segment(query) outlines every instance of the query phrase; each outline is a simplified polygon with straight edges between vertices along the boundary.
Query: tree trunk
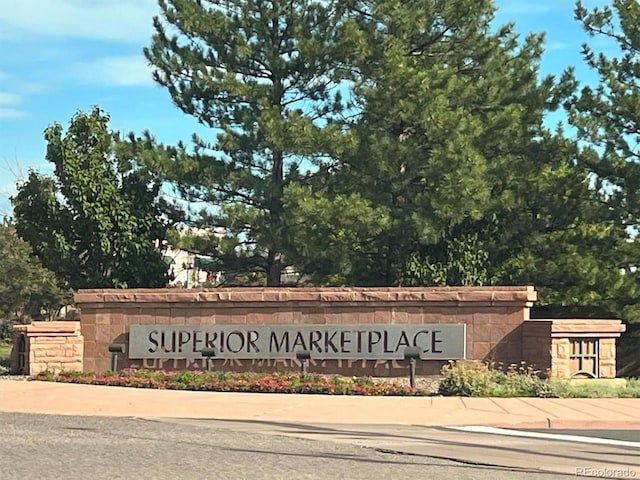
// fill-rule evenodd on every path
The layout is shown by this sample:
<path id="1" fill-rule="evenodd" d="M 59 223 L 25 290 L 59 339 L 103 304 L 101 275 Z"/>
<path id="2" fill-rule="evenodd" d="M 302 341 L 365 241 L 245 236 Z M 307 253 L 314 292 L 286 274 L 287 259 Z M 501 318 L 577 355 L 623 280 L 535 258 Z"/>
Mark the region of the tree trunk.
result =
<path id="1" fill-rule="evenodd" d="M 272 250 L 269 250 L 267 258 L 267 266 L 266 270 L 267 278 L 267 286 L 281 286 L 281 263 L 276 252 Z"/>

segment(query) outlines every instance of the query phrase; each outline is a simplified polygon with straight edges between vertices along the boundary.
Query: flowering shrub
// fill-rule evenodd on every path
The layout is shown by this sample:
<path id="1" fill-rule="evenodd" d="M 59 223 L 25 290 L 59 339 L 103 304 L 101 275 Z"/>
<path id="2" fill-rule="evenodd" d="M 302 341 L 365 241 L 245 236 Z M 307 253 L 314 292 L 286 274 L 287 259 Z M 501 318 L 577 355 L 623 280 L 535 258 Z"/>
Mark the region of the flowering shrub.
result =
<path id="1" fill-rule="evenodd" d="M 379 380 L 363 377 L 345 377 L 314 374 L 286 373 L 269 374 L 189 371 L 178 372 L 138 369 L 131 369 L 115 372 L 108 372 L 101 374 L 81 372 L 70 372 L 54 373 L 46 371 L 31 377 L 31 380 L 158 389 L 234 392 L 289 393 L 312 394 L 383 396 L 424 396 L 433 394 L 427 389 L 410 387 L 392 380 Z M 438 394 L 448 396 L 528 397 L 595 398 L 603 397 L 618 398 L 640 398 L 640 379 L 628 379 L 625 386 L 609 387 L 595 383 L 575 385 L 562 381 L 553 381 L 541 378 L 539 372 L 526 364 L 512 365 L 505 371 L 490 363 L 461 361 L 448 363 L 443 369 Z"/>
<path id="2" fill-rule="evenodd" d="M 288 393 L 311 394 L 348 395 L 404 396 L 428 395 L 427 391 L 392 382 L 379 382 L 370 378 L 333 376 L 313 374 L 288 373 L 274 373 L 270 374 L 254 373 L 207 372 L 197 371 L 171 372 L 140 369 L 129 369 L 121 371 L 98 374 L 91 372 L 68 372 L 54 373 L 46 371 L 33 376 L 33 380 L 86 384 L 161 389 L 233 392 Z"/>

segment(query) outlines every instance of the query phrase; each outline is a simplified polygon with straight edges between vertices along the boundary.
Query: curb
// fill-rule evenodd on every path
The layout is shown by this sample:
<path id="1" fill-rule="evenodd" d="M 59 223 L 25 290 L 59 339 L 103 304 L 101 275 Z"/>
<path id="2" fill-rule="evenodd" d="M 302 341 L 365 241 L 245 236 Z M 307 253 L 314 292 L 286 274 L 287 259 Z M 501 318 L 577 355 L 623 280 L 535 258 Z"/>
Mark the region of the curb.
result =
<path id="1" fill-rule="evenodd" d="M 627 448 L 640 449 L 640 442 L 635 441 L 621 440 L 606 437 L 594 436 L 592 430 L 583 437 L 580 430 L 574 430 L 568 431 L 564 430 L 555 431 L 553 430 L 539 431 L 497 428 L 495 427 L 471 426 L 469 427 L 449 427 L 453 430 L 457 430 L 462 432 L 495 435 L 511 437 L 528 438 L 542 440 L 569 442 L 581 444 L 604 445 Z M 576 460 L 580 457 L 573 457 Z"/>
<path id="2" fill-rule="evenodd" d="M 544 420 L 512 423 L 497 423 L 485 424 L 485 426 L 490 426 L 498 428 L 513 429 L 545 429 L 552 430 L 556 429 L 595 430 L 640 430 L 640 420 L 610 420 L 550 419 L 548 418 Z"/>

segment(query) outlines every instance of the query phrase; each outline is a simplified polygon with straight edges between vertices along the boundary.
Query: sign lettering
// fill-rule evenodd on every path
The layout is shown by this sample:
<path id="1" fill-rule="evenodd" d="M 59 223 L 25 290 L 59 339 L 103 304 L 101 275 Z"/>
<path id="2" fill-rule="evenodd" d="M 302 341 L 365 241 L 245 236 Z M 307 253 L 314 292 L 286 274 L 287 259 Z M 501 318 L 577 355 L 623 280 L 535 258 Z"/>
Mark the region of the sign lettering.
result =
<path id="1" fill-rule="evenodd" d="M 350 325 L 211 325 L 130 325 L 128 355 L 130 359 L 200 359 L 202 348 L 215 349 L 216 358 L 231 359 L 283 359 L 296 357 L 296 352 L 309 350 L 313 359 L 368 359 L 391 360 L 404 358 L 404 349 L 411 347 L 420 347 L 422 359 L 436 359 L 443 360 L 465 358 L 465 343 L 466 333 L 465 324 L 375 325 L 370 324 Z"/>

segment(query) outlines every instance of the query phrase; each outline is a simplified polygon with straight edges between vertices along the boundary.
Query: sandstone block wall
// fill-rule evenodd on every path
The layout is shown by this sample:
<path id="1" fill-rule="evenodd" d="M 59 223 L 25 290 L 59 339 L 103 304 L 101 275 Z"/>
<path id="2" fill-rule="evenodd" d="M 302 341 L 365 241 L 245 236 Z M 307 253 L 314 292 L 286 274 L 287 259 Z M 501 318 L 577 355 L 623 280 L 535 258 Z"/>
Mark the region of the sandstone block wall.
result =
<path id="1" fill-rule="evenodd" d="M 590 372 L 600 378 L 616 378 L 616 339 L 625 331 L 625 327 L 620 320 L 599 319 L 557 319 L 547 320 L 537 319 L 525 322 L 523 340 L 523 353 L 526 361 L 535 364 L 537 368 L 543 371 L 548 371 L 552 378 L 588 377 Z M 592 360 L 591 356 L 597 357 Z"/>
<path id="2" fill-rule="evenodd" d="M 534 287 L 519 287 L 368 288 L 252 288 L 184 289 L 80 290 L 76 295 L 76 304 L 81 313 L 81 326 L 84 339 L 84 370 L 89 371 L 109 370 L 111 358 L 107 348 L 110 343 L 128 343 L 129 324 L 375 324 L 466 323 L 466 355 L 467 359 L 492 360 L 506 364 L 521 362 L 523 355 L 523 324 L 529 317 L 529 310 L 536 298 Z M 407 374 L 404 361 L 312 360 L 311 371 L 357 375 L 394 376 Z M 216 360 L 215 368 L 227 370 L 269 371 L 298 368 L 297 360 Z M 118 360 L 121 366 L 172 369 L 205 368 L 200 360 L 187 363 L 183 360 L 132 360 L 126 358 Z M 420 361 L 417 374 L 438 375 L 444 361 Z"/>
<path id="3" fill-rule="evenodd" d="M 552 321 L 548 320 L 529 320 L 524 322 L 523 329 L 523 356 L 522 360 L 534 366 L 546 375 L 552 375 L 552 346 L 551 331 Z"/>
<path id="4" fill-rule="evenodd" d="M 614 378 L 616 374 L 616 340 L 626 329 L 620 320 L 593 320 L 573 319 L 529 320 L 529 309 L 535 299 L 535 291 L 530 287 L 497 288 L 272 289 L 160 290 L 86 290 L 78 293 L 76 299 L 81 310 L 81 322 L 40 322 L 15 327 L 11 362 L 12 372 L 35 374 L 44 370 L 72 370 L 103 371 L 110 368 L 111 356 L 107 350 L 110 343 L 128 343 L 129 326 L 133 324 L 376 324 L 461 323 L 466 324 L 466 359 L 489 360 L 507 365 L 524 361 L 555 378 L 585 377 L 591 373 L 601 378 Z M 352 375 L 399 376 L 406 374 L 407 365 L 402 361 L 330 360 L 311 360 L 311 371 Z M 300 368 L 296 360 L 214 360 L 215 369 L 230 370 L 272 371 Z M 119 359 L 119 366 L 171 369 L 206 368 L 202 360 L 131 360 L 125 356 Z M 418 375 L 438 375 L 444 361 L 425 361 L 418 364 Z M 19 346 L 22 342 L 24 351 L 19 355 Z M 24 369 L 18 372 L 21 362 Z"/>
<path id="5" fill-rule="evenodd" d="M 14 337 L 11 359 L 11 373 L 36 374 L 46 370 L 57 372 L 64 371 L 83 371 L 84 339 L 80 330 L 80 322 L 74 321 L 54 321 L 52 322 L 35 322 L 29 325 L 21 325 L 14 327 Z M 20 373 L 19 346 L 19 336 L 23 336 L 25 349 L 23 354 L 24 362 L 24 368 Z"/>

